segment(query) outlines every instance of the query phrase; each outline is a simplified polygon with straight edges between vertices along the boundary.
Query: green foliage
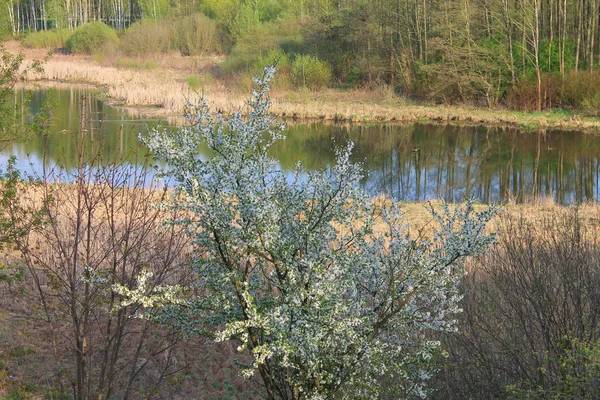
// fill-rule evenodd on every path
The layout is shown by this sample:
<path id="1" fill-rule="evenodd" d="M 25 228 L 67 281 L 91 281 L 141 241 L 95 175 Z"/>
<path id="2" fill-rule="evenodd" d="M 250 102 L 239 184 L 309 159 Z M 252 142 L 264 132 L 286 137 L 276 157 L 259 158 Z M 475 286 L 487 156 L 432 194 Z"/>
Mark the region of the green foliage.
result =
<path id="1" fill-rule="evenodd" d="M 8 13 L 4 12 L 0 12 L 0 40 L 8 39 L 8 38 L 12 37 L 11 22 Z M 6 7 L 8 4 L 0 2 L 0 5 Z"/>
<path id="2" fill-rule="evenodd" d="M 119 43 L 119 39 L 115 31 L 107 25 L 101 22 L 96 21 L 78 27 L 69 38 L 65 44 L 70 53 L 79 53 L 90 54 L 101 51 L 108 45 L 116 45 Z"/>
<path id="3" fill-rule="evenodd" d="M 171 2 L 168 0 L 138 0 L 139 7 L 141 8 L 142 14 L 142 19 L 151 19 L 156 21 L 158 18 L 164 16 L 168 14 L 171 8 Z"/>
<path id="4" fill-rule="evenodd" d="M 201 84 L 201 80 L 198 74 L 193 74 L 189 76 L 188 75 L 187 82 L 188 86 L 194 90 L 195 91 L 196 91 L 200 88 Z"/>
<path id="5" fill-rule="evenodd" d="M 288 55 L 279 49 L 274 49 L 265 55 L 260 56 L 256 62 L 252 72 L 252 76 L 256 76 L 267 67 L 272 65 L 276 65 L 278 72 L 273 79 L 272 87 L 280 89 L 288 89 L 291 85 L 291 81 L 292 67 Z"/>
<path id="6" fill-rule="evenodd" d="M 23 68 L 24 57 L 22 53 L 16 54 L 12 54 L 0 43 L 0 145 L 5 144 L 7 142 L 23 138 L 27 133 L 32 131 L 26 125 L 21 122 L 22 115 L 16 107 L 13 101 L 15 85 L 19 82 L 23 81 L 28 72 L 41 70 L 42 61 L 36 61 Z M 37 121 L 41 118 L 45 117 L 45 113 L 33 119 Z"/>
<path id="7" fill-rule="evenodd" d="M 301 42 L 302 38 L 301 31 L 301 26 L 297 17 L 289 17 L 277 21 L 262 24 L 246 32 L 243 37 L 235 46 L 229 56 L 222 65 L 223 72 L 227 74 L 244 73 L 253 75 L 257 73 L 256 67 L 262 64 L 268 59 L 275 59 L 277 54 L 289 53 L 283 47 L 287 44 L 295 42 Z M 272 53 L 272 51 L 284 50 L 282 52 Z"/>
<path id="8" fill-rule="evenodd" d="M 279 1 L 275 0 L 260 0 L 256 2 L 257 6 L 258 12 L 260 22 L 269 22 L 274 21 L 281 17 L 284 11 L 284 2 Z"/>
<path id="9" fill-rule="evenodd" d="M 548 40 L 542 40 L 540 44 L 540 52 L 539 54 L 541 71 L 555 73 L 560 73 L 560 47 L 562 44 L 555 40 L 552 43 Z M 565 72 L 572 70 L 575 66 L 575 58 L 576 46 L 574 42 L 568 39 L 565 43 Z"/>
<path id="10" fill-rule="evenodd" d="M 292 64 L 292 75 L 294 84 L 298 87 L 307 87 L 313 90 L 317 90 L 325 86 L 330 82 L 332 75 L 332 71 L 330 65 L 326 62 L 314 56 L 308 55 L 301 55 L 296 58 Z"/>
<path id="11" fill-rule="evenodd" d="M 360 86 L 362 83 L 364 79 L 364 74 L 358 64 L 353 64 L 350 68 L 346 76 L 346 82 L 351 85 L 354 86 Z"/>
<path id="12" fill-rule="evenodd" d="M 35 208 L 31 206 L 24 206 L 21 202 L 23 195 L 25 182 L 20 171 L 16 169 L 16 157 L 11 156 L 8 161 L 5 167 L 5 171 L 0 171 L 0 250 L 27 235 L 30 230 L 44 221 L 44 213 L 45 201 L 40 202 Z M 24 272 L 22 265 L 0 265 L 0 284 L 4 283 L 11 284 L 22 281 Z M 21 348 L 15 347 L 10 354 L 11 357 L 16 357 L 23 354 L 19 353 Z M 31 178 L 26 176 L 31 188 L 35 183 Z"/>
<path id="13" fill-rule="evenodd" d="M 600 91 L 594 94 L 583 99 L 581 103 L 583 110 L 588 114 L 594 116 L 600 116 Z"/>
<path id="14" fill-rule="evenodd" d="M 558 360 L 561 372 L 559 378 L 552 386 L 542 387 L 533 385 L 528 387 L 528 382 L 524 382 L 520 385 L 516 384 L 511 385 L 507 388 L 512 400 L 525 399 L 560 399 L 583 400 L 600 398 L 600 341 L 589 342 L 567 337 L 563 340 L 570 345 L 570 349 L 565 349 L 565 353 Z M 540 374 L 545 375 L 545 371 L 541 369 Z"/>
<path id="15" fill-rule="evenodd" d="M 245 34 L 253 28 L 259 26 L 260 21 L 258 11 L 252 2 L 249 2 L 240 4 L 229 29 L 235 42 L 239 41 Z"/>
<path id="16" fill-rule="evenodd" d="M 207 53 L 219 52 L 220 48 L 219 39 L 217 35 L 217 27 L 214 21 L 202 14 L 198 13 L 185 17 L 179 21 L 171 21 L 172 27 L 172 48 L 176 49 L 184 55 L 201 55 Z"/>
<path id="17" fill-rule="evenodd" d="M 62 29 L 58 30 L 54 30 L 31 32 L 27 34 L 23 40 L 23 46 L 30 48 L 48 48 L 53 49 L 65 47 L 68 40 L 72 33 L 72 31 L 68 29 Z"/>
<path id="18" fill-rule="evenodd" d="M 44 396 L 43 399 L 46 400 L 72 400 L 73 398 L 72 394 L 68 393 L 63 390 L 55 389 L 49 389 L 44 392 Z"/>

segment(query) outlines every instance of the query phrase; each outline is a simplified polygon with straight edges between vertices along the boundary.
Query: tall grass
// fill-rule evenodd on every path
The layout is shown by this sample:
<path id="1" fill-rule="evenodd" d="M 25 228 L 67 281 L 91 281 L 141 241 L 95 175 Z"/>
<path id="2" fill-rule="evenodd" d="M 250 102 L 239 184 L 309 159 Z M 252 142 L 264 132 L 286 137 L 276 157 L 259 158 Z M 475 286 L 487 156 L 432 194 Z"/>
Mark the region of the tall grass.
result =
<path id="1" fill-rule="evenodd" d="M 51 49 L 64 48 L 67 41 L 73 32 L 68 29 L 63 29 L 59 30 L 41 31 L 28 33 L 23 40 L 23 45 L 28 48 L 44 48 Z"/>

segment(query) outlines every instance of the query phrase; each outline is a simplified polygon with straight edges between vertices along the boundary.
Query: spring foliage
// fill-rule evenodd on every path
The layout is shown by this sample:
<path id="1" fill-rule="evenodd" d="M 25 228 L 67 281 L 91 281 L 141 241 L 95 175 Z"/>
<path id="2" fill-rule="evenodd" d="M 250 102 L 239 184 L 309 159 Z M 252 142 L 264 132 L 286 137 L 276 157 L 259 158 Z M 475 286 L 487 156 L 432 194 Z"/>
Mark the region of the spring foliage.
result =
<path id="1" fill-rule="evenodd" d="M 198 286 L 187 288 L 158 287 L 150 292 L 145 285 L 152 278 L 144 275 L 136 287 L 114 287 L 123 297 L 123 304 L 142 303 L 148 306 L 145 314 L 192 335 L 208 335 L 218 341 L 235 341 L 248 363 L 240 363 L 243 375 L 262 380 L 266 398 L 373 398 L 384 392 L 406 395 L 425 395 L 424 383 L 433 373 L 435 358 L 440 353 L 439 342 L 431 340 L 431 332 L 455 330 L 454 315 L 460 311 L 457 283 L 463 273 L 462 258 L 482 251 L 492 239 L 482 232 L 494 209 L 475 214 L 472 202 L 433 216 L 441 228 L 432 241 L 410 239 L 396 205 L 376 205 L 357 186 L 362 170 L 349 160 L 352 145 L 337 151 L 337 163 L 326 171 L 311 174 L 299 165 L 290 175 L 283 172 L 268 154 L 269 145 L 282 138 L 283 127 L 269 113 L 268 85 L 275 68 L 267 67 L 248 103 L 250 110 L 246 118 L 240 110 L 229 117 L 211 113 L 206 102 L 190 107 L 187 116 L 191 125 L 176 132 L 152 131 L 143 141 L 170 166 L 165 172 L 180 183 L 179 191 L 167 206 L 184 211 L 185 218 L 171 222 L 185 227 L 196 248 L 189 265 L 198 276 Z M 201 142 L 207 144 L 215 155 L 202 160 L 196 149 Z"/>
<path id="2" fill-rule="evenodd" d="M 106 24 L 96 21 L 81 26 L 75 30 L 66 42 L 67 49 L 72 53 L 80 53 L 91 54 L 95 52 L 100 51 L 106 46 L 110 44 L 116 45 L 119 41 L 116 32 Z"/>

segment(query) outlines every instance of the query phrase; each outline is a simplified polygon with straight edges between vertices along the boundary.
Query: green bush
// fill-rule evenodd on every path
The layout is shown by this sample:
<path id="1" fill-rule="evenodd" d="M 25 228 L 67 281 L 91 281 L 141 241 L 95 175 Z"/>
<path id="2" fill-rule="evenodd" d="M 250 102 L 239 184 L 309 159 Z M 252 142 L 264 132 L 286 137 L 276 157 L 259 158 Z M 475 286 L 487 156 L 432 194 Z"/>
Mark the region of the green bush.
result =
<path id="1" fill-rule="evenodd" d="M 297 56 L 292 65 L 292 73 L 294 84 L 298 87 L 307 87 L 316 90 L 328 84 L 332 75 L 331 66 L 326 62 L 321 60 L 317 57 L 308 55 Z"/>
<path id="2" fill-rule="evenodd" d="M 200 88 L 201 82 L 201 80 L 198 74 L 193 74 L 189 76 L 188 75 L 187 82 L 188 86 L 193 90 L 196 91 Z"/>
<path id="3" fill-rule="evenodd" d="M 581 104 L 583 109 L 587 114 L 592 116 L 596 116 L 596 117 L 600 115 L 600 93 L 596 93 L 590 96 L 583 99 Z"/>
<path id="4" fill-rule="evenodd" d="M 154 21 L 141 21 L 132 25 L 129 29 L 125 31 L 121 39 L 120 48 L 122 52 L 129 56 L 141 56 L 159 53 L 167 53 L 171 46 L 171 40 L 172 28 L 169 26 L 174 24 L 170 24 L 163 21 L 158 22 Z"/>
<path id="5" fill-rule="evenodd" d="M 104 47 L 108 45 L 117 45 L 119 42 L 116 32 L 109 26 L 101 22 L 96 21 L 78 27 L 67 41 L 66 44 L 67 49 L 72 53 L 80 53 L 91 54 L 95 52 L 103 50 Z"/>
<path id="6" fill-rule="evenodd" d="M 264 23 L 257 26 L 247 31 L 244 36 L 235 46 L 230 54 L 221 66 L 221 71 L 228 75 L 232 75 L 238 73 L 245 73 L 251 76 L 258 72 L 256 66 L 262 63 L 261 59 L 270 55 L 272 51 L 277 51 L 282 50 L 289 55 L 291 51 L 287 51 L 282 47 L 286 44 L 300 42 L 302 38 L 301 31 L 301 26 L 297 17 L 289 17 L 274 22 Z M 281 71 L 283 65 L 279 64 L 277 69 Z"/>
<path id="7" fill-rule="evenodd" d="M 276 65 L 278 71 L 273 80 L 272 88 L 287 89 L 291 86 L 292 67 L 288 55 L 279 49 L 273 49 L 268 54 L 259 57 L 255 64 L 253 74 L 255 76 L 257 75 L 267 67 L 272 65 Z"/>
<path id="8" fill-rule="evenodd" d="M 172 23 L 173 28 L 172 47 L 180 52 L 184 55 L 201 55 L 205 53 L 216 52 L 220 50 L 219 39 L 217 33 L 217 27 L 215 22 L 202 14 L 198 13 L 186 17 L 176 23 Z"/>
<path id="9" fill-rule="evenodd" d="M 72 31 L 68 29 L 62 29 L 60 30 L 55 30 L 32 32 L 25 37 L 23 41 L 23 46 L 30 48 L 63 48 L 71 35 Z"/>

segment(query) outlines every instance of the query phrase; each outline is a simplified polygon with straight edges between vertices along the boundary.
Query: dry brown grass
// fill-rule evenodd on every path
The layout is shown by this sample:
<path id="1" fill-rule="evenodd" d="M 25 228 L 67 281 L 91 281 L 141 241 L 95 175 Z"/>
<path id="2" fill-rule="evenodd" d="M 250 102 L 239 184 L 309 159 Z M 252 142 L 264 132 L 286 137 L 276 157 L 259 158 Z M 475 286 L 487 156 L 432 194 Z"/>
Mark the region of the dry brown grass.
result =
<path id="1" fill-rule="evenodd" d="M 360 122 L 373 121 L 406 122 L 425 121 L 443 124 L 488 125 L 518 127 L 528 129 L 552 129 L 575 130 L 595 132 L 600 131 L 600 119 L 583 116 L 548 112 L 536 113 L 524 113 L 498 109 L 493 110 L 468 107 L 413 105 L 384 91 L 372 90 L 344 90 L 326 89 L 316 93 L 301 91 L 273 91 L 272 96 L 272 110 L 276 115 L 297 119 L 313 119 Z M 218 57 L 191 58 L 177 55 L 161 56 L 153 60 L 158 67 L 149 71 L 142 68 L 120 69 L 115 67 L 115 57 L 95 61 L 92 57 L 55 54 L 45 65 L 45 70 L 42 74 L 30 77 L 51 85 L 58 81 L 75 82 L 87 82 L 104 88 L 108 97 L 113 101 L 134 109 L 147 116 L 180 116 L 187 100 L 197 95 L 187 84 L 187 77 L 192 73 L 201 75 L 207 72 L 214 72 Z M 214 108 L 229 112 L 243 106 L 248 94 L 246 89 L 241 92 L 243 85 L 211 79 L 201 90 Z M 13 51 L 24 51 L 27 60 L 44 58 L 44 50 L 23 49 L 15 42 L 8 42 L 6 47 Z"/>
<path id="2" fill-rule="evenodd" d="M 199 340 L 192 340 L 181 344 L 176 356 L 180 371 L 169 376 L 164 384 L 172 388 L 171 398 L 219 398 L 253 398 L 257 395 L 252 384 L 238 377 L 231 361 L 239 356 L 232 346 L 224 344 L 216 347 L 210 346 Z M 44 381 L 44 369 L 35 366 L 45 365 L 46 359 L 51 354 L 49 345 L 42 340 L 46 332 L 39 328 L 44 324 L 36 324 L 35 320 L 26 318 L 27 310 L 32 310 L 31 305 L 0 285 L 0 362 L 7 366 L 9 373 L 4 375 L 0 372 L 0 396 L 16 385 L 34 382 L 37 385 L 52 386 L 53 382 Z M 533 222 L 544 220 L 558 212 L 566 211 L 567 207 L 548 204 L 512 205 L 505 205 L 500 213 L 490 224 L 488 231 L 497 230 L 503 218 L 508 215 L 526 219 Z M 441 209 L 442 202 L 433 202 L 428 205 L 420 203 L 402 203 L 401 208 L 405 215 L 405 222 L 411 226 L 411 233 L 417 234 L 421 232 L 428 237 L 435 227 L 428 208 Z M 69 199 L 74 197 L 75 187 L 65 184 L 58 184 L 54 186 L 57 197 L 56 201 L 66 210 L 62 215 L 68 214 L 74 208 Z M 582 225 L 598 225 L 600 221 L 600 206 L 590 204 L 579 207 Z M 26 198 L 34 203 L 39 202 L 42 195 L 40 189 L 31 187 L 22 198 Z M 162 192 L 157 191 L 150 196 L 153 200 L 159 200 Z M 478 205 L 475 210 L 481 211 L 488 206 Z M 19 307 L 22 312 L 15 312 L 15 305 Z M 119 210 L 119 198 L 114 201 Z M 378 202 L 390 201 L 379 197 Z M 97 190 L 101 191 L 103 187 L 98 185 Z"/>

